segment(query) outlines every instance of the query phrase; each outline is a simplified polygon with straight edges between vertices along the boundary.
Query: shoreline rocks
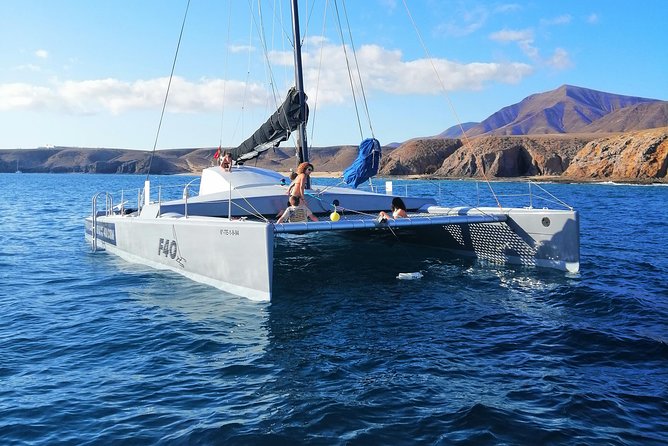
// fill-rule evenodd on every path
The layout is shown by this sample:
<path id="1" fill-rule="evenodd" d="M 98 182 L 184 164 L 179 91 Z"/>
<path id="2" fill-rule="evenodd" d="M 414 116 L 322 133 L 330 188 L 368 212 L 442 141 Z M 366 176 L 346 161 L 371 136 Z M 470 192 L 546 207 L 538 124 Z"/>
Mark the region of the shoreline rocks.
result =
<path id="1" fill-rule="evenodd" d="M 520 136 L 483 136 L 465 139 L 453 138 L 419 138 L 408 141 L 395 148 L 384 147 L 378 176 L 397 176 L 443 178 L 462 178 L 499 180 L 519 178 L 544 179 L 564 181 L 668 182 L 668 127 L 653 129 L 613 134 L 567 134 Z M 137 150 L 55 147 L 51 148 L 0 150 L 0 172 L 12 173 L 19 169 L 25 173 L 109 173 L 146 174 L 151 153 Z M 202 169 L 211 165 L 215 148 L 157 150 L 151 164 L 151 174 L 198 174 Z M 311 148 L 311 161 L 316 167 L 316 172 L 343 172 L 357 156 L 357 147 L 353 146 Z M 294 148 L 288 147 L 266 152 L 261 158 L 246 163 L 283 172 L 295 167 Z"/>

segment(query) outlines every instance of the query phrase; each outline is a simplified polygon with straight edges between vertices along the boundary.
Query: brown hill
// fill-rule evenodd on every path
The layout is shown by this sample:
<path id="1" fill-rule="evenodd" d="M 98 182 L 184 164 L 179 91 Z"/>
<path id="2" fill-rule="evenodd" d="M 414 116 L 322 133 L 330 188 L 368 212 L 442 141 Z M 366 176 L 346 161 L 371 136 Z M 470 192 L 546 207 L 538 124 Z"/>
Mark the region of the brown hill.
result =
<path id="1" fill-rule="evenodd" d="M 668 102 L 645 98 L 613 94 L 569 85 L 564 85 L 554 90 L 529 96 L 518 103 L 503 108 L 475 126 L 467 123 L 466 135 L 470 136 L 491 135 L 530 135 L 564 133 L 588 133 L 593 132 L 604 133 L 637 130 L 668 126 L 668 117 L 665 111 Z M 451 128 L 442 133 L 457 138 L 462 133 L 456 128 Z M 617 115 L 607 120 L 602 119 L 612 114 Z"/>
<path id="2" fill-rule="evenodd" d="M 588 133 L 600 133 L 623 132 L 647 129 L 660 128 L 668 125 L 668 101 L 642 103 L 620 109 L 602 117 L 584 128 L 583 130 Z"/>
<path id="3" fill-rule="evenodd" d="M 563 134 L 537 137 L 519 136 L 489 136 L 472 138 L 466 146 L 458 139 L 448 139 L 434 138 L 410 141 L 398 148 L 381 162 L 381 174 L 390 175 L 408 175 L 431 174 L 444 177 L 481 177 L 485 175 L 499 178 L 542 175 L 561 175 L 568 167 L 574 155 L 592 139 L 594 135 L 568 136 Z"/>
<path id="4" fill-rule="evenodd" d="M 462 146 L 462 142 L 457 139 L 432 138 L 428 139 L 418 139 L 409 141 L 398 148 L 390 154 L 385 154 L 381 161 L 380 172 L 385 175 L 400 175 L 433 174 L 440 168 L 444 161 Z"/>
<path id="5" fill-rule="evenodd" d="M 0 172 L 14 172 L 18 163 L 20 170 L 27 173 L 72 173 L 76 172 L 91 173 L 121 173 L 144 174 L 148 171 L 150 152 L 120 149 L 98 149 L 63 147 L 11 150 L 0 150 Z M 158 150 L 151 162 L 151 173 L 164 174 L 193 173 L 198 175 L 202 169 L 213 164 L 214 147 L 202 149 L 182 149 Z M 339 172 L 348 167 L 357 156 L 357 147 L 351 146 L 312 148 L 310 152 L 311 161 L 319 172 Z M 248 164 L 286 172 L 295 167 L 294 148 L 287 147 L 266 152 L 261 158 L 248 162 Z M 384 153 L 390 153 L 393 149 L 384 147 Z"/>

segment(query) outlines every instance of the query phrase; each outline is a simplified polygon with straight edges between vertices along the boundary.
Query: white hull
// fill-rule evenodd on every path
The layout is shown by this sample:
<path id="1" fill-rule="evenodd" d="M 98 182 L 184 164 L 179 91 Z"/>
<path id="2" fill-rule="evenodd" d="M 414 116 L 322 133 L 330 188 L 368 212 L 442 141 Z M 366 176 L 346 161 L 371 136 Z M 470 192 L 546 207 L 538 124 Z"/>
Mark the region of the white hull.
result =
<path id="1" fill-rule="evenodd" d="M 568 210 L 476 208 L 446 208 L 426 205 L 419 214 L 411 214 L 409 218 L 380 223 L 371 217 L 345 213 L 339 222 L 324 221 L 303 223 L 289 223 L 277 225 L 261 221 L 235 220 L 220 217 L 159 215 L 158 205 L 147 205 L 140 215 L 128 216 L 109 214 L 86 218 L 86 237 L 96 250 L 106 250 L 127 260 L 156 268 L 172 270 L 189 278 L 250 299 L 259 300 L 271 300 L 274 257 L 274 238 L 283 234 L 299 234 L 306 238 L 310 232 L 337 232 L 344 231 L 363 232 L 368 242 L 391 231 L 405 246 L 424 245 L 440 248 L 459 255 L 473 256 L 493 262 L 515 264 L 574 272 L 579 271 L 579 224 L 577 212 Z"/>
<path id="2" fill-rule="evenodd" d="M 269 300 L 271 295 L 273 256 L 273 232 L 270 225 L 260 222 L 246 221 L 242 222 L 210 217 L 170 218 L 146 218 L 115 215 L 97 217 L 95 224 L 97 236 L 93 236 L 93 218 L 86 219 L 86 238 L 99 250 L 105 250 L 129 261 L 160 269 L 167 269 L 183 275 L 193 280 L 213 286 L 228 292 L 255 300 Z"/>

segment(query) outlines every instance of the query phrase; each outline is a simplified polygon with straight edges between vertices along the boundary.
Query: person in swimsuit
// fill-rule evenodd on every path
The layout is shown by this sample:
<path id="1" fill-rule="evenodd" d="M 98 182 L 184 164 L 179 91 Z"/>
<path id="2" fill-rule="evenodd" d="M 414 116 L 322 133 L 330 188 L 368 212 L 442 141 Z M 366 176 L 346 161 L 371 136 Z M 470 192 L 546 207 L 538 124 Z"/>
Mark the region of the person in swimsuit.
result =
<path id="1" fill-rule="evenodd" d="M 230 152 L 226 152 L 221 160 L 221 167 L 226 171 L 231 172 L 233 161 Z"/>
<path id="2" fill-rule="evenodd" d="M 390 219 L 405 218 L 407 217 L 406 207 L 402 199 L 398 197 L 394 197 L 392 201 L 391 208 L 391 212 L 392 212 L 391 216 L 382 210 L 379 214 L 379 220 L 382 221 Z"/>
<path id="3" fill-rule="evenodd" d="M 308 205 L 305 194 L 306 186 L 308 182 L 308 178 L 314 169 L 313 164 L 306 162 L 300 164 L 297 168 L 297 176 L 292 182 L 288 189 L 288 194 L 292 196 L 298 196 L 305 206 L 309 206 Z"/>

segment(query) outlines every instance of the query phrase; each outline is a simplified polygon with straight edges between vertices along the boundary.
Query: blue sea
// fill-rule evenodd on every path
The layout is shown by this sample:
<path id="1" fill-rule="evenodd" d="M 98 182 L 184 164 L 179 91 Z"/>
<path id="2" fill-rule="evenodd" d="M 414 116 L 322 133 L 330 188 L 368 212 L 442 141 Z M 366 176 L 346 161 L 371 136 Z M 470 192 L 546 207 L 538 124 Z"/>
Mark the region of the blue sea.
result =
<path id="1" fill-rule="evenodd" d="M 98 191 L 117 191 L 141 187 L 144 177 L 128 175 L 0 174 L 0 445 L 109 444 L 226 445 L 287 444 L 590 445 L 668 445 L 668 187 L 609 184 L 542 184 L 545 189 L 581 211 L 581 273 L 575 274 L 489 264 L 426 250 L 418 255 L 391 240 L 377 245 L 343 237 L 310 237 L 307 242 L 291 239 L 276 262 L 273 301 L 258 304 L 176 275 L 125 262 L 104 252 L 93 253 L 84 240 L 83 219 L 91 210 L 91 196 Z M 487 187 L 470 181 L 414 181 L 404 187 L 415 193 L 436 195 L 443 205 L 476 204 L 478 193 Z M 504 196 L 525 193 L 526 184 L 507 182 L 493 184 Z M 153 184 L 167 187 L 189 181 L 191 177 L 153 177 Z M 396 280 L 398 272 L 422 272 L 421 280 Z"/>

